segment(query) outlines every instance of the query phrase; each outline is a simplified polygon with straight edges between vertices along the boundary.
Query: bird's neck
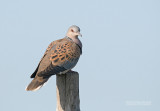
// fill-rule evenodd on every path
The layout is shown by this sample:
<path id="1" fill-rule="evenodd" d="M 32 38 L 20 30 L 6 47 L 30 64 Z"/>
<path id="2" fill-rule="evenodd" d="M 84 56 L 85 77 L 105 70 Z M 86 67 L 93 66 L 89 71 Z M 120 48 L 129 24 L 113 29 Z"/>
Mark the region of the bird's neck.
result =
<path id="1" fill-rule="evenodd" d="M 72 37 L 74 36 L 69 37 L 71 36 L 66 36 L 71 39 L 72 39 L 72 41 L 81 47 L 82 47 L 82 44 L 78 37 L 79 36 L 75 37 L 76 36 Z"/>
<path id="2" fill-rule="evenodd" d="M 72 39 L 78 39 L 78 35 L 73 35 L 73 33 L 67 33 L 66 36 Z"/>

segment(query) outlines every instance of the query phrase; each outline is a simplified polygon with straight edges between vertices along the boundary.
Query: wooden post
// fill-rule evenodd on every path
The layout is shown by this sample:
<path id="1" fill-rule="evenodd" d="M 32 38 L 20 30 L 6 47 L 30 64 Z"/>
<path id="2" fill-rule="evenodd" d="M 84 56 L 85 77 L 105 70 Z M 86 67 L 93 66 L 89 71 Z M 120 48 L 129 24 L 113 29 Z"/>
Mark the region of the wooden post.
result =
<path id="1" fill-rule="evenodd" d="M 57 106 L 56 111 L 80 111 L 80 107 L 79 90 L 79 74 L 76 72 L 70 71 L 65 74 L 59 75 L 56 76 L 57 92 Z"/>

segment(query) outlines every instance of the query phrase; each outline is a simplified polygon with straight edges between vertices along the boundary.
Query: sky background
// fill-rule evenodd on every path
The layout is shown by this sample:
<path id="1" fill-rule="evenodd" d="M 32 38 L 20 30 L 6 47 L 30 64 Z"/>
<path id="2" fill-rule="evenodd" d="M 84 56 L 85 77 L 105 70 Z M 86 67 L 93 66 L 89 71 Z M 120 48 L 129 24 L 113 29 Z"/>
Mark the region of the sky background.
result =
<path id="1" fill-rule="evenodd" d="M 160 0 L 78 0 L 28 0 L 0 0 L 0 69 L 0 111 L 56 111 L 56 77 L 53 75 L 46 85 L 36 92 L 28 92 L 24 90 L 31 80 L 29 77 L 33 73 L 50 42 L 64 37 L 69 27 L 74 24 L 79 26 L 81 28 L 82 38 L 80 38 L 83 44 L 83 54 L 74 70 L 79 72 L 80 78 L 80 106 L 82 111 L 160 111 L 160 40 Z"/>

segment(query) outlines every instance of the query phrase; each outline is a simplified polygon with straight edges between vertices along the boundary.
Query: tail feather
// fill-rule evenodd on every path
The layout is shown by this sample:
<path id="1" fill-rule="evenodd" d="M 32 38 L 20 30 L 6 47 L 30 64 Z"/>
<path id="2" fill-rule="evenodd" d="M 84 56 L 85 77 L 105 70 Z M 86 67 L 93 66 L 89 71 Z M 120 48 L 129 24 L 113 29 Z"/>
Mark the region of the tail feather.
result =
<path id="1" fill-rule="evenodd" d="M 27 85 L 26 91 L 34 91 L 38 90 L 43 86 L 45 82 L 47 82 L 49 78 L 47 79 L 42 80 L 44 81 L 38 81 L 37 77 L 36 79 L 35 77 L 28 86 Z"/>

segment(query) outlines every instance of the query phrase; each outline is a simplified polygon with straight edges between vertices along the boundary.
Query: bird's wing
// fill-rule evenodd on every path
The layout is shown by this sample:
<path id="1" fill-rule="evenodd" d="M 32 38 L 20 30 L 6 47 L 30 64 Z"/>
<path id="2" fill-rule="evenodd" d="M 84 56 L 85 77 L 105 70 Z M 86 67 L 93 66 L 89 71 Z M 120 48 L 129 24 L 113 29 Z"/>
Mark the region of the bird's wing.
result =
<path id="1" fill-rule="evenodd" d="M 41 63 L 40 62 L 40 67 L 38 67 L 43 69 L 41 71 L 37 71 L 39 72 L 38 75 L 40 77 L 46 77 L 56 74 L 63 73 L 71 69 L 75 66 L 79 59 L 81 53 L 81 49 L 79 48 L 77 44 L 76 44 L 71 40 L 69 40 L 65 38 L 59 41 L 57 42 L 59 43 L 55 43 L 50 50 L 43 59 Z M 45 67 L 45 68 L 42 67 L 46 66 Z M 41 65 L 42 64 L 44 65 Z"/>
<path id="2" fill-rule="evenodd" d="M 79 58 L 81 53 L 80 49 L 77 44 L 76 44 L 72 41 L 67 40 L 62 43 L 63 44 L 58 45 L 54 51 L 52 51 L 50 59 L 51 60 L 53 65 L 58 66 L 65 67 L 63 68 L 69 69 L 73 68 L 76 64 Z"/>
<path id="3" fill-rule="evenodd" d="M 40 64 L 43 59 L 51 49 L 52 48 L 54 48 L 57 42 L 58 41 L 54 41 L 52 42 L 51 42 L 45 52 L 38 65 L 36 69 L 32 75 L 29 77 L 34 78 L 35 77 L 38 71 Z"/>

